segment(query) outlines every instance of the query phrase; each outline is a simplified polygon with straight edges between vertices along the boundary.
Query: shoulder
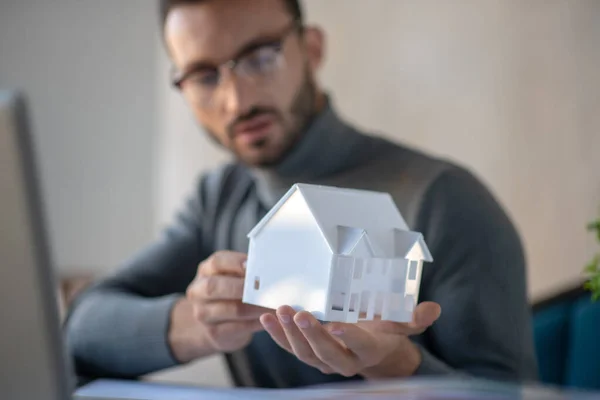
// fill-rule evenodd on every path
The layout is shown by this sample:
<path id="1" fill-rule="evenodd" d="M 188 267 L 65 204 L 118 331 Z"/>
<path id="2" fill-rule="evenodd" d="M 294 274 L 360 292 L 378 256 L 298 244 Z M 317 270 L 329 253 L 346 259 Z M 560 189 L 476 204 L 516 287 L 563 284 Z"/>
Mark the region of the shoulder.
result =
<path id="1" fill-rule="evenodd" d="M 497 228 L 502 227 L 512 230 L 513 227 L 507 212 L 490 188 L 471 170 L 463 166 L 452 163 L 447 163 L 445 168 L 436 175 L 429 183 L 421 196 L 419 210 L 417 216 L 417 224 L 424 227 L 428 225 L 438 225 L 445 221 L 458 222 L 467 229 L 471 227 L 480 229 L 485 226 Z"/>
<path id="2" fill-rule="evenodd" d="M 345 172 L 344 183 L 351 185 L 359 184 L 368 189 L 387 192 L 391 195 L 409 226 L 414 226 L 418 214 L 422 208 L 422 204 L 431 192 L 431 188 L 436 186 L 438 182 L 448 176 L 465 170 L 464 168 L 450 161 L 418 149 L 378 136 L 371 136 L 371 145 L 367 151 L 368 161 L 362 163 L 356 168 Z"/>
<path id="3" fill-rule="evenodd" d="M 522 240 L 514 222 L 505 208 L 487 185 L 474 172 L 463 166 L 450 162 L 444 162 L 444 167 L 437 172 L 423 189 L 415 211 L 413 229 L 423 234 L 431 251 L 450 265 L 458 265 L 470 259 L 478 259 L 478 269 L 485 261 L 491 266 L 501 264 L 508 270 L 523 267 L 525 255 Z"/>
<path id="4" fill-rule="evenodd" d="M 434 154 L 399 143 L 376 137 L 377 144 L 373 159 L 359 173 L 367 174 L 360 181 L 366 182 L 370 186 L 390 193 L 411 229 L 422 231 L 433 225 L 446 221 L 460 221 L 465 225 L 486 221 L 489 226 L 501 226 L 509 231 L 513 228 L 512 223 L 499 201 L 480 177 L 468 167 L 457 162 Z M 451 228 L 446 226 L 437 226 L 436 230 Z"/>

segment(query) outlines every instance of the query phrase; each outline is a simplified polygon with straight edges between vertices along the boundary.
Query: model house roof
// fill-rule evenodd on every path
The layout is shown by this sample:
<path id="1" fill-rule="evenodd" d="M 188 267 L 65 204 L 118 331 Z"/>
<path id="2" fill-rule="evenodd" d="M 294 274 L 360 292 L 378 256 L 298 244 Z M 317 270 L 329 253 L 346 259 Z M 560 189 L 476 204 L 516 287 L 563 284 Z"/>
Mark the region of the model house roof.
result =
<path id="1" fill-rule="evenodd" d="M 351 253 L 353 249 L 359 241 L 365 237 L 366 233 L 365 229 L 343 226 L 337 226 L 337 242 L 336 253 L 343 254 L 347 254 Z"/>
<path id="2" fill-rule="evenodd" d="M 373 257 L 384 252 L 380 248 L 371 241 L 365 229 L 353 228 L 352 227 L 340 226 L 338 228 L 337 247 L 334 251 L 334 253 L 342 255 L 352 255 L 357 249 L 362 248 L 363 251 L 358 254 L 368 254 Z"/>
<path id="3" fill-rule="evenodd" d="M 408 232 L 408 227 L 391 197 L 388 193 L 299 183 L 294 185 L 290 189 L 252 230 L 248 235 L 249 238 L 256 236 L 278 210 L 294 193 L 299 192 L 317 223 L 329 247 L 334 254 L 347 254 L 357 245 L 367 245 L 372 252 L 374 257 L 404 257 L 410 255 L 415 255 L 417 251 L 422 251 L 425 260 L 429 253 L 421 235 L 414 232 Z M 410 233 L 414 235 L 400 235 L 394 232 Z"/>
<path id="4" fill-rule="evenodd" d="M 412 260 L 423 260 L 432 263 L 433 259 L 425 242 L 422 234 L 418 232 L 410 231 L 395 230 L 394 235 L 396 256 Z"/>

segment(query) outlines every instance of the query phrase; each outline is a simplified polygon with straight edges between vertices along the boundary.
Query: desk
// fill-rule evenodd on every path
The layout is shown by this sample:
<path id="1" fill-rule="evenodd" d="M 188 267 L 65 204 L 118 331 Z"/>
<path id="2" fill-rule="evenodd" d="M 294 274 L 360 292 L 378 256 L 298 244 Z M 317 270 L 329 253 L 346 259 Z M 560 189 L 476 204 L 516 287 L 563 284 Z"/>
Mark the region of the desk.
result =
<path id="1" fill-rule="evenodd" d="M 600 392 L 564 391 L 549 386 L 522 386 L 472 379 L 457 380 L 426 378 L 412 378 L 408 379 L 371 383 L 367 382 L 329 385 L 296 389 L 260 389 L 250 388 L 230 389 L 210 388 L 142 382 L 100 380 L 80 388 L 76 394 L 78 400 L 97 398 L 110 399 L 149 400 L 201 400 L 205 399 L 220 400 L 267 400 L 274 399 L 297 400 L 333 400 L 384 399 L 437 400 L 449 399 L 472 400 L 584 400 L 600 399 Z"/>

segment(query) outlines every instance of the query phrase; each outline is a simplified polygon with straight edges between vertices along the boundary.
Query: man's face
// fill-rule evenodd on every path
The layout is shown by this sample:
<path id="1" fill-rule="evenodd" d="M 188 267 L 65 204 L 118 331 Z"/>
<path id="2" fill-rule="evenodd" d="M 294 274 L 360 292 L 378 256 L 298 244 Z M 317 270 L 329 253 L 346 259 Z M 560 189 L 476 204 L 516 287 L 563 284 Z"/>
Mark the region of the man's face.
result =
<path id="1" fill-rule="evenodd" d="M 300 32 L 282 0 L 208 0 L 197 4 L 178 6 L 170 12 L 165 25 L 165 39 L 174 64 L 183 79 L 180 86 L 198 121 L 215 140 L 230 150 L 242 161 L 250 165 L 263 166 L 276 164 L 294 144 L 317 109 L 317 96 L 314 75 L 321 61 L 322 36 L 316 28 Z M 222 65 L 232 59 L 237 60 L 237 67 L 229 68 Z"/>

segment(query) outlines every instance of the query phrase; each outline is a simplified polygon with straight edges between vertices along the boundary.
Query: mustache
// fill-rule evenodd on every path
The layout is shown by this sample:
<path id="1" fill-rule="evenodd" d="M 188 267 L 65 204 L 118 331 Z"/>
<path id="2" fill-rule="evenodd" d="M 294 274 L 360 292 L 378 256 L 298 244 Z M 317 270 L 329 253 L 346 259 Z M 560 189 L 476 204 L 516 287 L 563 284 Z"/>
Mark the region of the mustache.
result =
<path id="1" fill-rule="evenodd" d="M 227 130 L 228 137 L 231 139 L 235 136 L 235 129 L 238 124 L 250 120 L 255 117 L 263 115 L 271 114 L 277 118 L 281 118 L 279 114 L 276 109 L 265 107 L 255 106 L 246 113 L 237 117 L 237 118 L 228 125 Z"/>

